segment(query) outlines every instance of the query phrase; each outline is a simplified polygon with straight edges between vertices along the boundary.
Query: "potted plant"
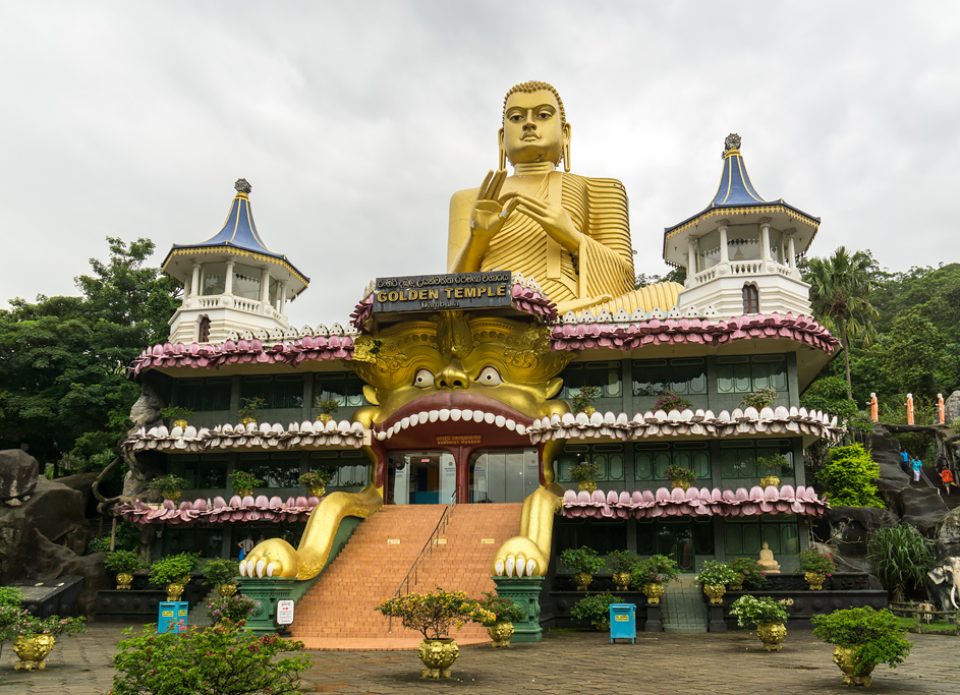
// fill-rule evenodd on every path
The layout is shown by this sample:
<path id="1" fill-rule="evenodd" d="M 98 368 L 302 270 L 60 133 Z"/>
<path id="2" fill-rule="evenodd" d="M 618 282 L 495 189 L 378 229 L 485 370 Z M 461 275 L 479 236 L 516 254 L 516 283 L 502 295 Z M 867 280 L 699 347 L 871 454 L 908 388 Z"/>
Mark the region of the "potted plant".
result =
<path id="1" fill-rule="evenodd" d="M 22 593 L 18 588 L 0 586 L 0 655 L 2 655 L 2 647 L 5 642 L 14 639 L 17 635 L 18 627 L 26 610 L 21 607 Z"/>
<path id="2" fill-rule="evenodd" d="M 636 564 L 631 572 L 630 581 L 631 585 L 639 587 L 646 597 L 649 605 L 659 605 L 664 591 L 664 585 L 679 576 L 679 568 L 677 564 L 671 557 L 660 554 L 656 554 Z"/>
<path id="3" fill-rule="evenodd" d="M 622 600 L 608 592 L 604 592 L 585 597 L 574 604 L 570 611 L 571 617 L 579 622 L 588 624 L 598 631 L 604 631 L 609 629 L 609 606 L 614 603 L 618 603 Z"/>
<path id="4" fill-rule="evenodd" d="M 179 427 L 184 430 L 189 424 L 188 420 L 192 417 L 194 413 L 191 409 L 180 406 L 169 406 L 161 409 L 160 413 L 162 418 L 169 423 L 171 427 Z"/>
<path id="5" fill-rule="evenodd" d="M 208 602 L 207 606 L 209 614 L 215 624 L 231 623 L 235 625 L 242 625 L 257 610 L 258 602 L 250 597 L 236 593 L 229 595 L 221 594 Z"/>
<path id="6" fill-rule="evenodd" d="M 183 488 L 186 482 L 184 478 L 174 474 L 170 473 L 156 477 L 149 482 L 149 488 L 157 492 L 164 498 L 176 502 L 180 500 Z"/>
<path id="7" fill-rule="evenodd" d="M 609 553 L 606 557 L 607 562 L 612 571 L 612 580 L 617 591 L 627 591 L 630 583 L 631 573 L 640 560 L 634 552 L 627 550 L 616 550 Z"/>
<path id="8" fill-rule="evenodd" d="M 739 575 L 729 565 L 718 561 L 709 560 L 704 562 L 703 566 L 696 578 L 702 586 L 704 594 L 708 597 L 710 605 L 722 605 L 723 599 L 727 585 L 736 583 L 739 579 Z"/>
<path id="9" fill-rule="evenodd" d="M 483 624 L 492 640 L 492 644 L 494 648 L 510 646 L 510 641 L 514 632 L 514 623 L 521 621 L 526 617 L 523 609 L 509 598 L 501 597 L 493 592 L 485 592 L 482 599 L 478 603 L 479 607 L 488 612 L 490 616 Z"/>
<path id="10" fill-rule="evenodd" d="M 84 618 L 64 617 L 53 615 L 43 618 L 38 618 L 23 610 L 16 625 L 17 636 L 12 647 L 19 660 L 14 664 L 14 670 L 41 670 L 46 667 L 45 660 L 55 645 L 57 637 L 67 634 L 79 634 L 85 630 Z"/>
<path id="11" fill-rule="evenodd" d="M 756 634 L 767 651 L 781 651 L 783 642 L 787 634 L 786 624 L 788 617 L 787 607 L 793 604 L 793 599 L 776 600 L 769 596 L 755 597 L 749 594 L 745 594 L 733 602 L 730 607 L 729 614 L 737 618 L 739 627 L 751 627 L 756 628 Z"/>
<path id="12" fill-rule="evenodd" d="M 911 643 L 905 639 L 906 628 L 901 626 L 896 617 L 887 609 L 876 611 L 871 606 L 836 610 L 828 614 L 814 615 L 811 620 L 814 636 L 836 646 L 833 653 L 833 661 L 843 672 L 843 684 L 849 686 L 861 685 L 869 688 L 872 682 L 871 673 L 877 664 L 885 663 L 893 668 L 903 661 L 910 651 Z"/>
<path id="13" fill-rule="evenodd" d="M 318 498 L 324 496 L 326 484 L 332 479 L 334 472 L 331 468 L 325 467 L 320 467 L 322 468 L 309 470 L 299 476 L 299 483 L 307 488 L 310 495 Z"/>
<path id="14" fill-rule="evenodd" d="M 143 562 L 137 552 L 128 550 L 116 550 L 107 553 L 104 563 L 105 568 L 116 575 L 116 590 L 130 590 L 133 580 L 133 573 L 143 566 Z"/>
<path id="15" fill-rule="evenodd" d="M 766 577 L 755 560 L 747 558 L 737 558 L 727 563 L 739 576 L 739 580 L 731 584 L 728 588 L 732 591 L 742 591 L 744 587 L 755 589 L 761 587 L 766 580 Z"/>
<path id="16" fill-rule="evenodd" d="M 570 472 L 572 478 L 578 482 L 578 490 L 592 492 L 597 489 L 596 480 L 599 474 L 600 470 L 599 464 L 588 461 L 579 461 L 571 467 Z"/>
<path id="17" fill-rule="evenodd" d="M 826 579 L 832 575 L 836 568 L 835 563 L 830 556 L 819 552 L 813 549 L 808 549 L 801 551 L 799 558 L 801 571 L 804 571 L 804 577 L 812 591 L 821 590 Z"/>
<path id="18" fill-rule="evenodd" d="M 669 390 L 665 390 L 659 394 L 654 406 L 655 410 L 662 410 L 668 413 L 673 410 L 681 411 L 690 409 L 692 404 L 689 400 Z"/>
<path id="19" fill-rule="evenodd" d="M 266 400 L 260 397 L 249 397 L 240 399 L 240 408 L 238 408 L 237 413 L 241 423 L 245 425 L 253 424 L 257 424 L 257 413 L 266 406 Z"/>
<path id="20" fill-rule="evenodd" d="M 769 456 L 762 456 L 757 458 L 757 468 L 767 473 L 760 478 L 760 484 L 763 488 L 770 486 L 779 487 L 781 481 L 779 474 L 786 470 L 790 467 L 790 462 L 787 456 L 781 453 L 777 453 Z"/>
<path id="21" fill-rule="evenodd" d="M 237 574 L 237 566 L 235 562 L 229 559 L 218 558 L 207 560 L 202 567 L 202 571 L 205 584 L 214 586 L 221 597 L 230 597 L 237 593 L 237 585 L 235 581 Z"/>
<path id="22" fill-rule="evenodd" d="M 770 387 L 764 387 L 743 396 L 739 405 L 741 409 L 752 407 L 759 411 L 764 408 L 772 405 L 776 400 L 778 396 L 778 392 L 774 389 Z"/>
<path id="23" fill-rule="evenodd" d="M 316 398 L 313 406 L 320 412 L 316 415 L 316 420 L 325 423 L 331 421 L 333 416 L 339 409 L 339 402 L 335 399 L 330 399 Z"/>
<path id="24" fill-rule="evenodd" d="M 167 601 L 179 601 L 186 585 L 190 579 L 190 574 L 197 564 L 197 557 L 190 553 L 178 553 L 163 558 L 153 563 L 150 568 L 149 581 L 154 584 L 167 587 Z"/>
<path id="25" fill-rule="evenodd" d="M 693 470 L 674 464 L 670 464 L 666 469 L 665 474 L 670 481 L 672 488 L 679 488 L 686 491 L 696 478 L 696 474 Z"/>
<path id="26" fill-rule="evenodd" d="M 252 496 L 254 489 L 262 485 L 263 481 L 251 473 L 240 469 L 235 469 L 229 474 L 230 483 L 235 493 L 241 497 Z"/>
<path id="27" fill-rule="evenodd" d="M 593 579 L 593 575 L 600 571 L 604 565 L 603 559 L 598 552 L 586 545 L 579 548 L 569 548 L 561 552 L 560 559 L 563 565 L 574 573 L 572 578 L 577 590 L 585 592 Z"/>
<path id="28" fill-rule="evenodd" d="M 577 392 L 568 397 L 568 401 L 572 411 L 576 413 L 582 412 L 589 416 L 596 412 L 596 408 L 593 405 L 596 399 L 600 397 L 601 393 L 598 387 L 589 385 L 580 387 Z"/>
<path id="29" fill-rule="evenodd" d="M 418 653 L 424 667 L 421 671 L 421 678 L 450 678 L 452 665 L 459 654 L 459 646 L 448 634 L 454 626 L 459 627 L 469 621 L 483 622 L 491 620 L 491 614 L 482 608 L 464 592 L 448 592 L 438 588 L 431 592 L 424 594 L 413 593 L 397 596 L 380 604 L 377 608 L 383 615 L 400 618 L 404 627 L 419 631 L 423 637 Z"/>

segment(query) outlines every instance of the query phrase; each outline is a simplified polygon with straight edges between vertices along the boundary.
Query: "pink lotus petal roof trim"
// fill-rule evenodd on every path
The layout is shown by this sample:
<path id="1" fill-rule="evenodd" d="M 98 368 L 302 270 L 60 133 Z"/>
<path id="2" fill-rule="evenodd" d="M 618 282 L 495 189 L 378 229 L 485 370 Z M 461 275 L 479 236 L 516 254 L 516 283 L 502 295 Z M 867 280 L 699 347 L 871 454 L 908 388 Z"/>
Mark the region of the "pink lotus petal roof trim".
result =
<path id="1" fill-rule="evenodd" d="M 316 497 L 288 497 L 285 501 L 276 495 L 268 499 L 265 495 L 240 497 L 235 495 L 228 501 L 220 496 L 210 499 L 199 498 L 193 501 L 181 501 L 179 505 L 168 499 L 159 505 L 145 503 L 139 500 L 117 507 L 118 514 L 125 520 L 141 524 L 159 524 L 182 525 L 198 523 L 210 524 L 261 521 L 276 523 L 306 521 L 313 509 L 321 501 Z"/>
<path id="2" fill-rule="evenodd" d="M 581 323 L 567 322 L 553 326 L 551 334 L 552 347 L 557 350 L 578 350 L 596 348 L 609 348 L 628 351 L 644 346 L 691 343 L 710 345 L 719 345 L 734 341 L 752 339 L 785 339 L 805 344 L 830 354 L 838 348 L 839 342 L 827 329 L 813 319 L 802 315 L 795 316 L 789 312 L 782 315 L 778 313 L 740 316 L 726 319 L 688 318 L 655 318 L 629 322 L 591 322 Z"/>
<path id="3" fill-rule="evenodd" d="M 791 514 L 807 516 L 823 516 L 828 506 L 812 487 L 784 485 L 778 489 L 774 486 L 730 489 L 691 488 L 685 491 L 680 488 L 634 491 L 565 491 L 562 501 L 562 515 L 567 518 L 646 519 L 683 516 L 718 516 L 725 517 Z"/>

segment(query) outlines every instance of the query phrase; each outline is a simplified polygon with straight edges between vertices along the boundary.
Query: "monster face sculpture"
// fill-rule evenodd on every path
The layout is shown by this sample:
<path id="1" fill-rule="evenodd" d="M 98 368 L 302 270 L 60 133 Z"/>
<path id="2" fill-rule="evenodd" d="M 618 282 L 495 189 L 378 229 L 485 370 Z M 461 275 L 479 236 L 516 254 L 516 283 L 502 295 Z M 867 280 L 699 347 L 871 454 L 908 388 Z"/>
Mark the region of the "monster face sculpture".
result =
<path id="1" fill-rule="evenodd" d="M 354 418 L 373 429 L 377 439 L 388 439 L 401 429 L 435 422 L 458 421 L 482 423 L 523 434 L 534 418 L 565 412 L 567 408 L 563 401 L 553 400 L 563 385 L 558 375 L 572 358 L 571 354 L 550 351 L 547 328 L 515 320 L 497 317 L 470 317 L 462 312 L 451 311 L 435 315 L 427 320 L 397 324 L 371 336 L 357 338 L 352 366 L 365 382 L 364 393 L 371 406 L 358 412 Z"/>

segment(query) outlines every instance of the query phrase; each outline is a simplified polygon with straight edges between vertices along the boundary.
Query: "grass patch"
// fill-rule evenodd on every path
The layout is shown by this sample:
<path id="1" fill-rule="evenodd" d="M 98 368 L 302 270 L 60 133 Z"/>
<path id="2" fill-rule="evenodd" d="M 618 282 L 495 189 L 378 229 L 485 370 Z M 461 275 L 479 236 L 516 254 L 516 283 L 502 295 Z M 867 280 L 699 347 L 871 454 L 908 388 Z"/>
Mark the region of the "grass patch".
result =
<path id="1" fill-rule="evenodd" d="M 897 617 L 897 620 L 900 625 L 913 633 L 924 634 L 935 634 L 956 636 L 960 634 L 960 626 L 948 622 L 940 621 L 927 623 L 922 621 L 918 623 L 917 619 L 910 617 Z"/>

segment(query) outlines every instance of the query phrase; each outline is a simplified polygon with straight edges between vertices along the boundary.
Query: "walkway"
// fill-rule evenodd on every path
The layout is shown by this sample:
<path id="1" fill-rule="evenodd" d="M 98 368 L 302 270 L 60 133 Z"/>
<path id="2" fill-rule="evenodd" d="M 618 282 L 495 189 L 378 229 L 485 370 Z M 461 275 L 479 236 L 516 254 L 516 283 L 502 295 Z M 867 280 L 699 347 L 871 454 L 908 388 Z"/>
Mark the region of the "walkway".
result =
<path id="1" fill-rule="evenodd" d="M 310 652 L 315 667 L 306 674 L 304 693 L 342 693 L 346 695 L 380 695 L 434 693 L 528 693 L 550 695 L 616 693 L 627 695 L 767 695 L 781 691 L 799 695 L 851 692 L 840 686 L 839 671 L 831 662 L 831 647 L 814 639 L 808 631 L 792 630 L 782 653 L 766 654 L 751 633 L 739 632 L 700 634 L 640 634 L 636 644 L 611 645 L 601 633 L 554 632 L 538 645 L 521 645 L 505 651 L 482 646 L 464 647 L 454 669 L 454 679 L 444 684 L 419 680 L 419 661 L 413 652 Z M 0 695 L 90 695 L 107 693 L 112 675 L 112 655 L 122 628 L 114 625 L 93 624 L 86 635 L 61 640 L 51 656 L 46 671 L 29 673 L 12 671 L 12 649 L 6 644 L 0 663 Z M 960 671 L 955 664 L 960 638 L 929 635 L 910 635 L 915 648 L 905 663 L 894 671 L 882 665 L 874 672 L 874 687 L 868 692 L 937 695 L 960 691 Z"/>

